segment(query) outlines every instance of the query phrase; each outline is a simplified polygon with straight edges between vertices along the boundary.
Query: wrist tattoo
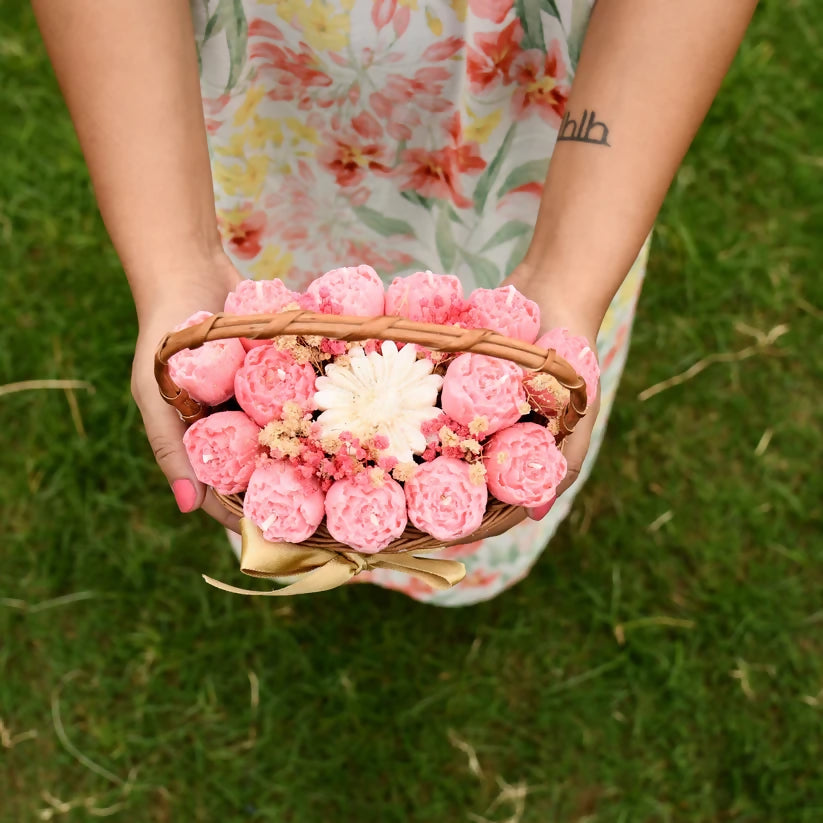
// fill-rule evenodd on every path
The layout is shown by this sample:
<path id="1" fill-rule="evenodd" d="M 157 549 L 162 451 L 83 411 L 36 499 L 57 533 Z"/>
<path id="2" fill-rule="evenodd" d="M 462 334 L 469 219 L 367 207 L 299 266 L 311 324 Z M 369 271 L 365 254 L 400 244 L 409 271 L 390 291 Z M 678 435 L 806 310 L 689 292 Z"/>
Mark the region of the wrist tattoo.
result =
<path id="1" fill-rule="evenodd" d="M 612 145 L 608 141 L 609 129 L 604 122 L 595 120 L 595 111 L 584 110 L 579 122 L 571 118 L 569 112 L 565 113 L 558 132 L 557 141 L 574 141 L 588 143 L 610 147 Z"/>

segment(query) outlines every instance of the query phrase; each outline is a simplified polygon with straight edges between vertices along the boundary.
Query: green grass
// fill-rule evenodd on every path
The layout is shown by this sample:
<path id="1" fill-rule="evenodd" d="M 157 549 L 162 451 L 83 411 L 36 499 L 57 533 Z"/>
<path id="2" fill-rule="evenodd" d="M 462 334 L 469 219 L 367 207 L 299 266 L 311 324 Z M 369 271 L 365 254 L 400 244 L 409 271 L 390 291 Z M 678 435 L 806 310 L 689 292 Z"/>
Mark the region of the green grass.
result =
<path id="1" fill-rule="evenodd" d="M 64 392 L 34 391 L 0 397 L 0 720 L 0 822 L 46 821 L 50 795 L 76 807 L 52 813 L 55 820 L 87 821 L 86 797 L 122 821 L 241 821 L 433 823 L 483 820 L 534 823 L 798 822 L 823 820 L 823 534 L 820 389 L 823 384 L 823 200 L 823 110 L 814 75 L 823 55 L 814 0 L 764 1 L 711 114 L 677 178 L 660 219 L 627 372 L 597 469 L 560 532 L 528 580 L 490 603 L 456 611 L 424 607 L 390 592 L 364 587 L 281 603 L 227 596 L 203 585 L 199 573 L 235 574 L 223 537 L 204 517 L 181 518 L 153 462 L 127 389 L 135 322 L 127 288 L 97 215 L 79 152 L 26 4 L 0 1 L 0 382 L 51 377 L 89 380 L 97 392 L 75 394 L 86 435 L 78 431 Z M 637 393 L 713 352 L 739 350 L 753 341 L 739 324 L 763 331 L 789 326 L 770 352 L 710 367 L 692 380 L 641 403 Z M 754 451 L 766 430 L 774 434 L 764 453 Z M 672 518 L 654 531 L 647 527 L 668 511 Z M 88 769 L 73 747 L 105 771 Z M 250 683 L 259 684 L 259 704 L 252 705 Z M 48 602 L 76 592 L 86 599 Z M 481 769 L 470 770 L 469 745 Z"/>

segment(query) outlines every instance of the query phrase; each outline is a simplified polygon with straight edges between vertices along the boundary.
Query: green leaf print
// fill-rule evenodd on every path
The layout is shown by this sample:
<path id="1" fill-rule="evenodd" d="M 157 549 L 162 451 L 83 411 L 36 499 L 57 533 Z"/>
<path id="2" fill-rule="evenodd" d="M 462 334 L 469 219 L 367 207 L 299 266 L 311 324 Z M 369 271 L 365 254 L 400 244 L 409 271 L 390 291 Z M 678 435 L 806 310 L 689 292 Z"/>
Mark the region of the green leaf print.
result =
<path id="1" fill-rule="evenodd" d="M 504 182 L 496 192 L 496 196 L 500 198 L 510 191 L 526 184 L 538 182 L 542 184 L 545 180 L 549 163 L 548 158 L 529 161 L 515 168 L 509 173 Z"/>
<path id="2" fill-rule="evenodd" d="M 443 273 L 452 273 L 456 255 L 456 246 L 452 231 L 451 221 L 448 212 L 447 208 L 441 208 L 436 225 L 435 235 L 435 239 L 437 250 L 440 260 Z"/>
<path id="3" fill-rule="evenodd" d="M 524 34 L 521 44 L 522 49 L 538 49 L 546 53 L 546 48 L 541 19 L 541 5 L 535 0 L 516 0 L 514 5 L 516 15 L 520 21 Z"/>
<path id="4" fill-rule="evenodd" d="M 245 64 L 248 28 L 242 0 L 220 0 L 214 16 L 217 18 L 216 29 L 211 33 L 215 34 L 221 30 L 225 30 L 230 62 L 230 71 L 227 83 L 227 90 L 234 88 Z"/>
<path id="5" fill-rule="evenodd" d="M 483 211 L 490 190 L 509 150 L 514 136 L 516 123 L 512 123 L 508 130 L 498 151 L 477 182 L 473 198 L 475 211 L 479 214 Z"/>
<path id="6" fill-rule="evenodd" d="M 555 0 L 540 0 L 540 7 L 550 15 L 561 21 L 561 17 L 559 11 L 555 2 Z"/>
<path id="7" fill-rule="evenodd" d="M 512 239 L 523 235 L 532 231 L 533 227 L 529 224 L 523 221 L 512 220 L 499 228 L 488 242 L 482 247 L 481 252 L 486 251 L 494 247 Z"/>
<path id="8" fill-rule="evenodd" d="M 400 193 L 402 197 L 413 204 L 421 206 L 431 212 L 434 201 L 432 198 L 428 198 L 421 195 L 416 192 L 409 190 L 405 190 Z"/>
<path id="9" fill-rule="evenodd" d="M 591 9 L 591 4 L 582 2 L 572 4 L 572 12 L 570 28 L 567 38 L 570 67 L 572 74 L 576 71 L 576 68 L 587 26 Z"/>
<path id="10" fill-rule="evenodd" d="M 478 255 L 471 254 L 463 250 L 461 253 L 473 274 L 478 287 L 483 288 L 494 288 L 498 286 L 502 279 L 499 271 L 496 265 L 490 261 Z"/>
<path id="11" fill-rule="evenodd" d="M 215 29 L 217 25 L 219 19 L 219 15 L 215 12 L 208 20 L 204 31 L 203 38 L 204 43 L 215 33 Z"/>
<path id="12" fill-rule="evenodd" d="M 466 226 L 463 220 L 453 206 L 449 205 L 448 209 L 451 220 L 461 225 Z"/>
<path id="13" fill-rule="evenodd" d="M 377 211 L 366 206 L 358 206 L 353 208 L 354 213 L 362 223 L 383 236 L 408 235 L 413 235 L 414 231 L 411 225 L 403 220 L 389 217 Z"/>

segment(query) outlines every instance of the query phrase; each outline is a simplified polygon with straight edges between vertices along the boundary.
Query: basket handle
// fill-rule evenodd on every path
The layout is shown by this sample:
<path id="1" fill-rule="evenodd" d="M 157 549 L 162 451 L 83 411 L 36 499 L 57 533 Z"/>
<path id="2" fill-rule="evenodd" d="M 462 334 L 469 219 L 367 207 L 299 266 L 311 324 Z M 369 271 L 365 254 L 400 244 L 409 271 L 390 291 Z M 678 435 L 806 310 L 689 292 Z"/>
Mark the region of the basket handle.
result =
<path id="1" fill-rule="evenodd" d="M 532 344 L 506 337 L 489 329 L 465 329 L 459 327 L 415 322 L 401 317 L 384 315 L 369 318 L 352 316 L 329 315 L 300 310 L 274 314 L 243 316 L 218 313 L 194 326 L 167 334 L 160 343 L 155 356 L 154 372 L 162 397 L 176 409 L 184 422 L 192 423 L 206 415 L 209 410 L 175 384 L 169 373 L 168 360 L 182 349 L 195 349 L 207 342 L 232 338 L 269 339 L 283 335 L 306 336 L 316 335 L 345 341 L 390 340 L 405 343 L 415 343 L 437 351 L 478 353 L 508 360 L 528 369 L 549 374 L 570 391 L 570 402 L 560 419 L 560 435 L 566 437 L 586 413 L 587 399 L 585 382 L 568 362 L 551 349 L 547 351 Z"/>

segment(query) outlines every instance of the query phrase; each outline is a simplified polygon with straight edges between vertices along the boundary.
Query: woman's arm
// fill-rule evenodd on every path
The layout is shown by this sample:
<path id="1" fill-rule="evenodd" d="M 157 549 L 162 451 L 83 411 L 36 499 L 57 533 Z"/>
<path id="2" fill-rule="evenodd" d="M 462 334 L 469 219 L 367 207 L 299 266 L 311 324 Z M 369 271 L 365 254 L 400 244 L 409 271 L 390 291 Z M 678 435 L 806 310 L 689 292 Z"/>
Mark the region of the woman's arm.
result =
<path id="1" fill-rule="evenodd" d="M 548 326 L 564 325 L 594 341 L 606 311 L 651 228 L 673 176 L 712 101 L 743 36 L 757 0 L 692 0 L 686 3 L 669 0 L 598 0 L 593 11 L 548 174 L 533 240 L 524 262 L 510 279 L 546 308 Z M 575 479 L 585 455 L 595 415 L 591 414 L 582 422 L 564 450 L 571 470 L 563 489 Z"/>
<path id="2" fill-rule="evenodd" d="M 151 363 L 154 349 L 163 333 L 198 309 L 221 310 L 225 296 L 239 278 L 222 249 L 217 227 L 192 23 L 187 0 L 32 0 L 35 14 L 84 152 L 102 216 L 125 270 L 135 299 L 139 329 L 132 384 L 153 449 L 182 510 L 192 510 L 204 503 L 204 489 L 195 479 L 182 446 L 182 424 L 161 399 L 153 382 Z M 226 523 L 221 506 L 206 506 Z"/>

